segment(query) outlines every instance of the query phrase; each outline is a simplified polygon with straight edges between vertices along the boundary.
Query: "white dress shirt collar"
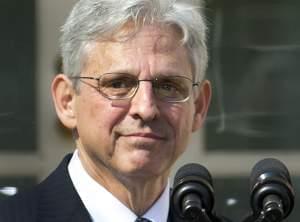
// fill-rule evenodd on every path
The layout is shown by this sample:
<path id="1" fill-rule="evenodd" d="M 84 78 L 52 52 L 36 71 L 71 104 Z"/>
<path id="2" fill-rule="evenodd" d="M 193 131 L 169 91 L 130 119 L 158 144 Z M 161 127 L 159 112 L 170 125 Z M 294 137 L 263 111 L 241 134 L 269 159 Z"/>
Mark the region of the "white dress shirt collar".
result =
<path id="1" fill-rule="evenodd" d="M 128 208 L 102 186 L 93 179 L 85 170 L 82 165 L 78 155 L 78 151 L 76 150 L 73 155 L 71 160 L 68 166 L 68 170 L 72 181 L 74 186 L 82 201 L 89 213 L 93 221 L 94 222 L 114 222 L 118 221 L 127 222 L 134 222 L 137 217 L 134 212 L 133 212 Z M 170 187 L 169 183 L 160 197 L 154 204 L 143 216 L 153 222 L 166 222 L 167 220 L 169 208 L 169 197 Z"/>

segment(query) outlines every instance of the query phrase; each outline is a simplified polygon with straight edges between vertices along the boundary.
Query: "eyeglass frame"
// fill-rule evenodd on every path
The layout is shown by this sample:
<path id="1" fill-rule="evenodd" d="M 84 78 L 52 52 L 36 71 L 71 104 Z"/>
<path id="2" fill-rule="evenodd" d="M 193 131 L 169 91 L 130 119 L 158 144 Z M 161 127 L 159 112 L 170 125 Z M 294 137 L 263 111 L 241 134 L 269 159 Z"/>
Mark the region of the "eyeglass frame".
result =
<path id="1" fill-rule="evenodd" d="M 103 96 L 108 99 L 112 101 L 123 100 L 129 100 L 134 97 L 137 92 L 139 88 L 140 82 L 150 82 L 152 83 L 158 80 L 160 76 L 157 76 L 152 79 L 139 79 L 134 75 L 126 73 L 104 73 L 99 76 L 100 77 L 82 76 L 73 76 L 69 77 L 70 79 L 81 80 L 82 83 L 84 83 L 95 89 Z M 122 98 L 114 98 L 110 97 L 101 91 L 100 86 L 100 81 L 102 77 L 103 76 L 107 74 L 123 74 L 129 76 L 131 76 L 137 80 L 137 84 L 132 94 L 129 96 Z M 181 103 L 186 102 L 190 98 L 193 88 L 197 86 L 198 87 L 201 82 L 200 81 L 196 82 L 189 78 L 184 76 L 175 75 L 173 76 L 169 76 L 170 77 L 177 77 L 186 79 L 190 81 L 192 85 L 191 91 L 190 91 L 188 96 L 182 100 L 169 100 L 171 101 L 161 99 L 161 97 L 157 96 L 156 96 L 156 92 L 155 89 L 153 90 L 154 94 L 158 99 L 164 102 L 171 103 Z M 83 79 L 87 79 L 96 80 L 97 82 L 97 87 L 87 82 L 83 81 L 82 80 Z M 169 77 L 167 76 L 165 76 L 165 77 Z"/>

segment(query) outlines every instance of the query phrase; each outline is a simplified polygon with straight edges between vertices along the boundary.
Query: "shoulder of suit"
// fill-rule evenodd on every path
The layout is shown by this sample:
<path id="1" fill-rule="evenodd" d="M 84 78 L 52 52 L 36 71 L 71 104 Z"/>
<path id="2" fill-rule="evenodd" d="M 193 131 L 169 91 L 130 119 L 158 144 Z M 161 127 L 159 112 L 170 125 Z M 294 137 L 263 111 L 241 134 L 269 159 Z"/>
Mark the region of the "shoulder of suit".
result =
<path id="1" fill-rule="evenodd" d="M 11 222 L 17 222 L 26 221 L 26 218 L 30 217 L 31 221 L 34 222 L 34 212 L 36 212 L 36 209 L 38 205 L 38 195 L 37 190 L 36 192 L 37 186 L 34 190 L 33 188 L 29 190 L 23 191 L 13 196 L 7 197 L 0 201 L 0 221 Z"/>
<path id="2" fill-rule="evenodd" d="M 26 221 L 35 222 L 37 217 L 39 205 L 40 201 L 43 199 L 42 195 L 44 195 L 45 190 L 49 190 L 48 186 L 49 182 L 54 175 L 66 170 L 67 163 L 71 157 L 71 153 L 65 157 L 60 165 L 61 170 L 56 170 L 49 175 L 44 181 L 37 185 L 31 188 L 21 191 L 14 196 L 10 196 L 0 200 L 0 222 L 22 222 Z"/>

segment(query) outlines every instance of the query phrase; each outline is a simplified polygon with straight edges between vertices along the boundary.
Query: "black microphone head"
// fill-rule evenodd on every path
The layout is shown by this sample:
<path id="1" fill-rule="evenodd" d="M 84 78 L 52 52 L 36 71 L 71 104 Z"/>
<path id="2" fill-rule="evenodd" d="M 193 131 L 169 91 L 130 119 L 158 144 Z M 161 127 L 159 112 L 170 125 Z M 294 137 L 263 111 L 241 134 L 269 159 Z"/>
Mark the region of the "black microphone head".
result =
<path id="1" fill-rule="evenodd" d="M 263 159 L 256 163 L 252 170 L 250 177 L 250 187 L 253 188 L 258 181 L 258 179 L 261 175 L 266 174 L 271 174 L 275 175 L 280 178 L 282 178 L 286 180 L 290 183 L 291 183 L 290 175 L 288 170 L 286 166 L 280 161 L 276 159 L 272 158 L 265 158 L 267 159 Z"/>
<path id="2" fill-rule="evenodd" d="M 189 180 L 189 178 L 196 177 L 201 178 L 205 181 L 207 181 L 212 187 L 212 179 L 211 175 L 207 169 L 203 166 L 199 164 L 194 163 L 190 163 L 183 166 L 179 169 L 175 175 L 174 180 L 174 187 L 178 186 L 176 185 L 182 182 L 182 180 Z"/>
<path id="3" fill-rule="evenodd" d="M 258 214 L 262 211 L 264 202 L 266 197 L 271 195 L 275 195 L 279 197 L 282 201 L 284 218 L 286 218 L 289 214 L 293 208 L 294 204 L 294 193 L 289 172 L 286 166 L 280 161 L 276 159 L 272 158 L 266 158 L 256 163 L 252 170 L 250 178 L 251 204 L 254 214 Z"/>
<path id="4" fill-rule="evenodd" d="M 200 208 L 204 209 L 207 214 L 211 213 L 214 203 L 214 193 L 213 189 L 212 178 L 210 174 L 206 168 L 198 164 L 194 163 L 190 163 L 185 165 L 178 170 L 174 178 L 173 193 L 172 191 L 171 202 L 175 212 L 178 216 L 182 218 L 186 218 L 185 212 L 182 205 L 186 198 L 191 194 L 196 196 L 200 199 L 202 207 Z"/>

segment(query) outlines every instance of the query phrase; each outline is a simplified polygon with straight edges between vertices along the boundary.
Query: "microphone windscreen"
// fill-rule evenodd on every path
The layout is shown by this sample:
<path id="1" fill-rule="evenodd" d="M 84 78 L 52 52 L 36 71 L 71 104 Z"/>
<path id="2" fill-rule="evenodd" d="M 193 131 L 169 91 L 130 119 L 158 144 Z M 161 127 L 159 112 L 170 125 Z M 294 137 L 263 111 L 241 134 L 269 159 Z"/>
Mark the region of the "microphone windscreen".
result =
<path id="1" fill-rule="evenodd" d="M 261 159 L 258 163 L 256 163 L 252 170 L 250 177 L 250 187 L 253 187 L 257 182 L 258 177 L 265 173 L 272 173 L 284 178 L 288 180 L 288 182 L 291 182 L 289 172 L 286 166 L 280 161 L 276 159 L 272 158 Z"/>
<path id="2" fill-rule="evenodd" d="M 194 163 L 190 163 L 181 167 L 177 172 L 174 178 L 174 186 L 175 188 L 177 184 L 181 182 L 181 180 L 185 179 L 189 177 L 197 177 L 201 178 L 206 181 L 211 185 L 212 183 L 212 177 L 208 170 L 204 167 L 201 165 Z"/>

